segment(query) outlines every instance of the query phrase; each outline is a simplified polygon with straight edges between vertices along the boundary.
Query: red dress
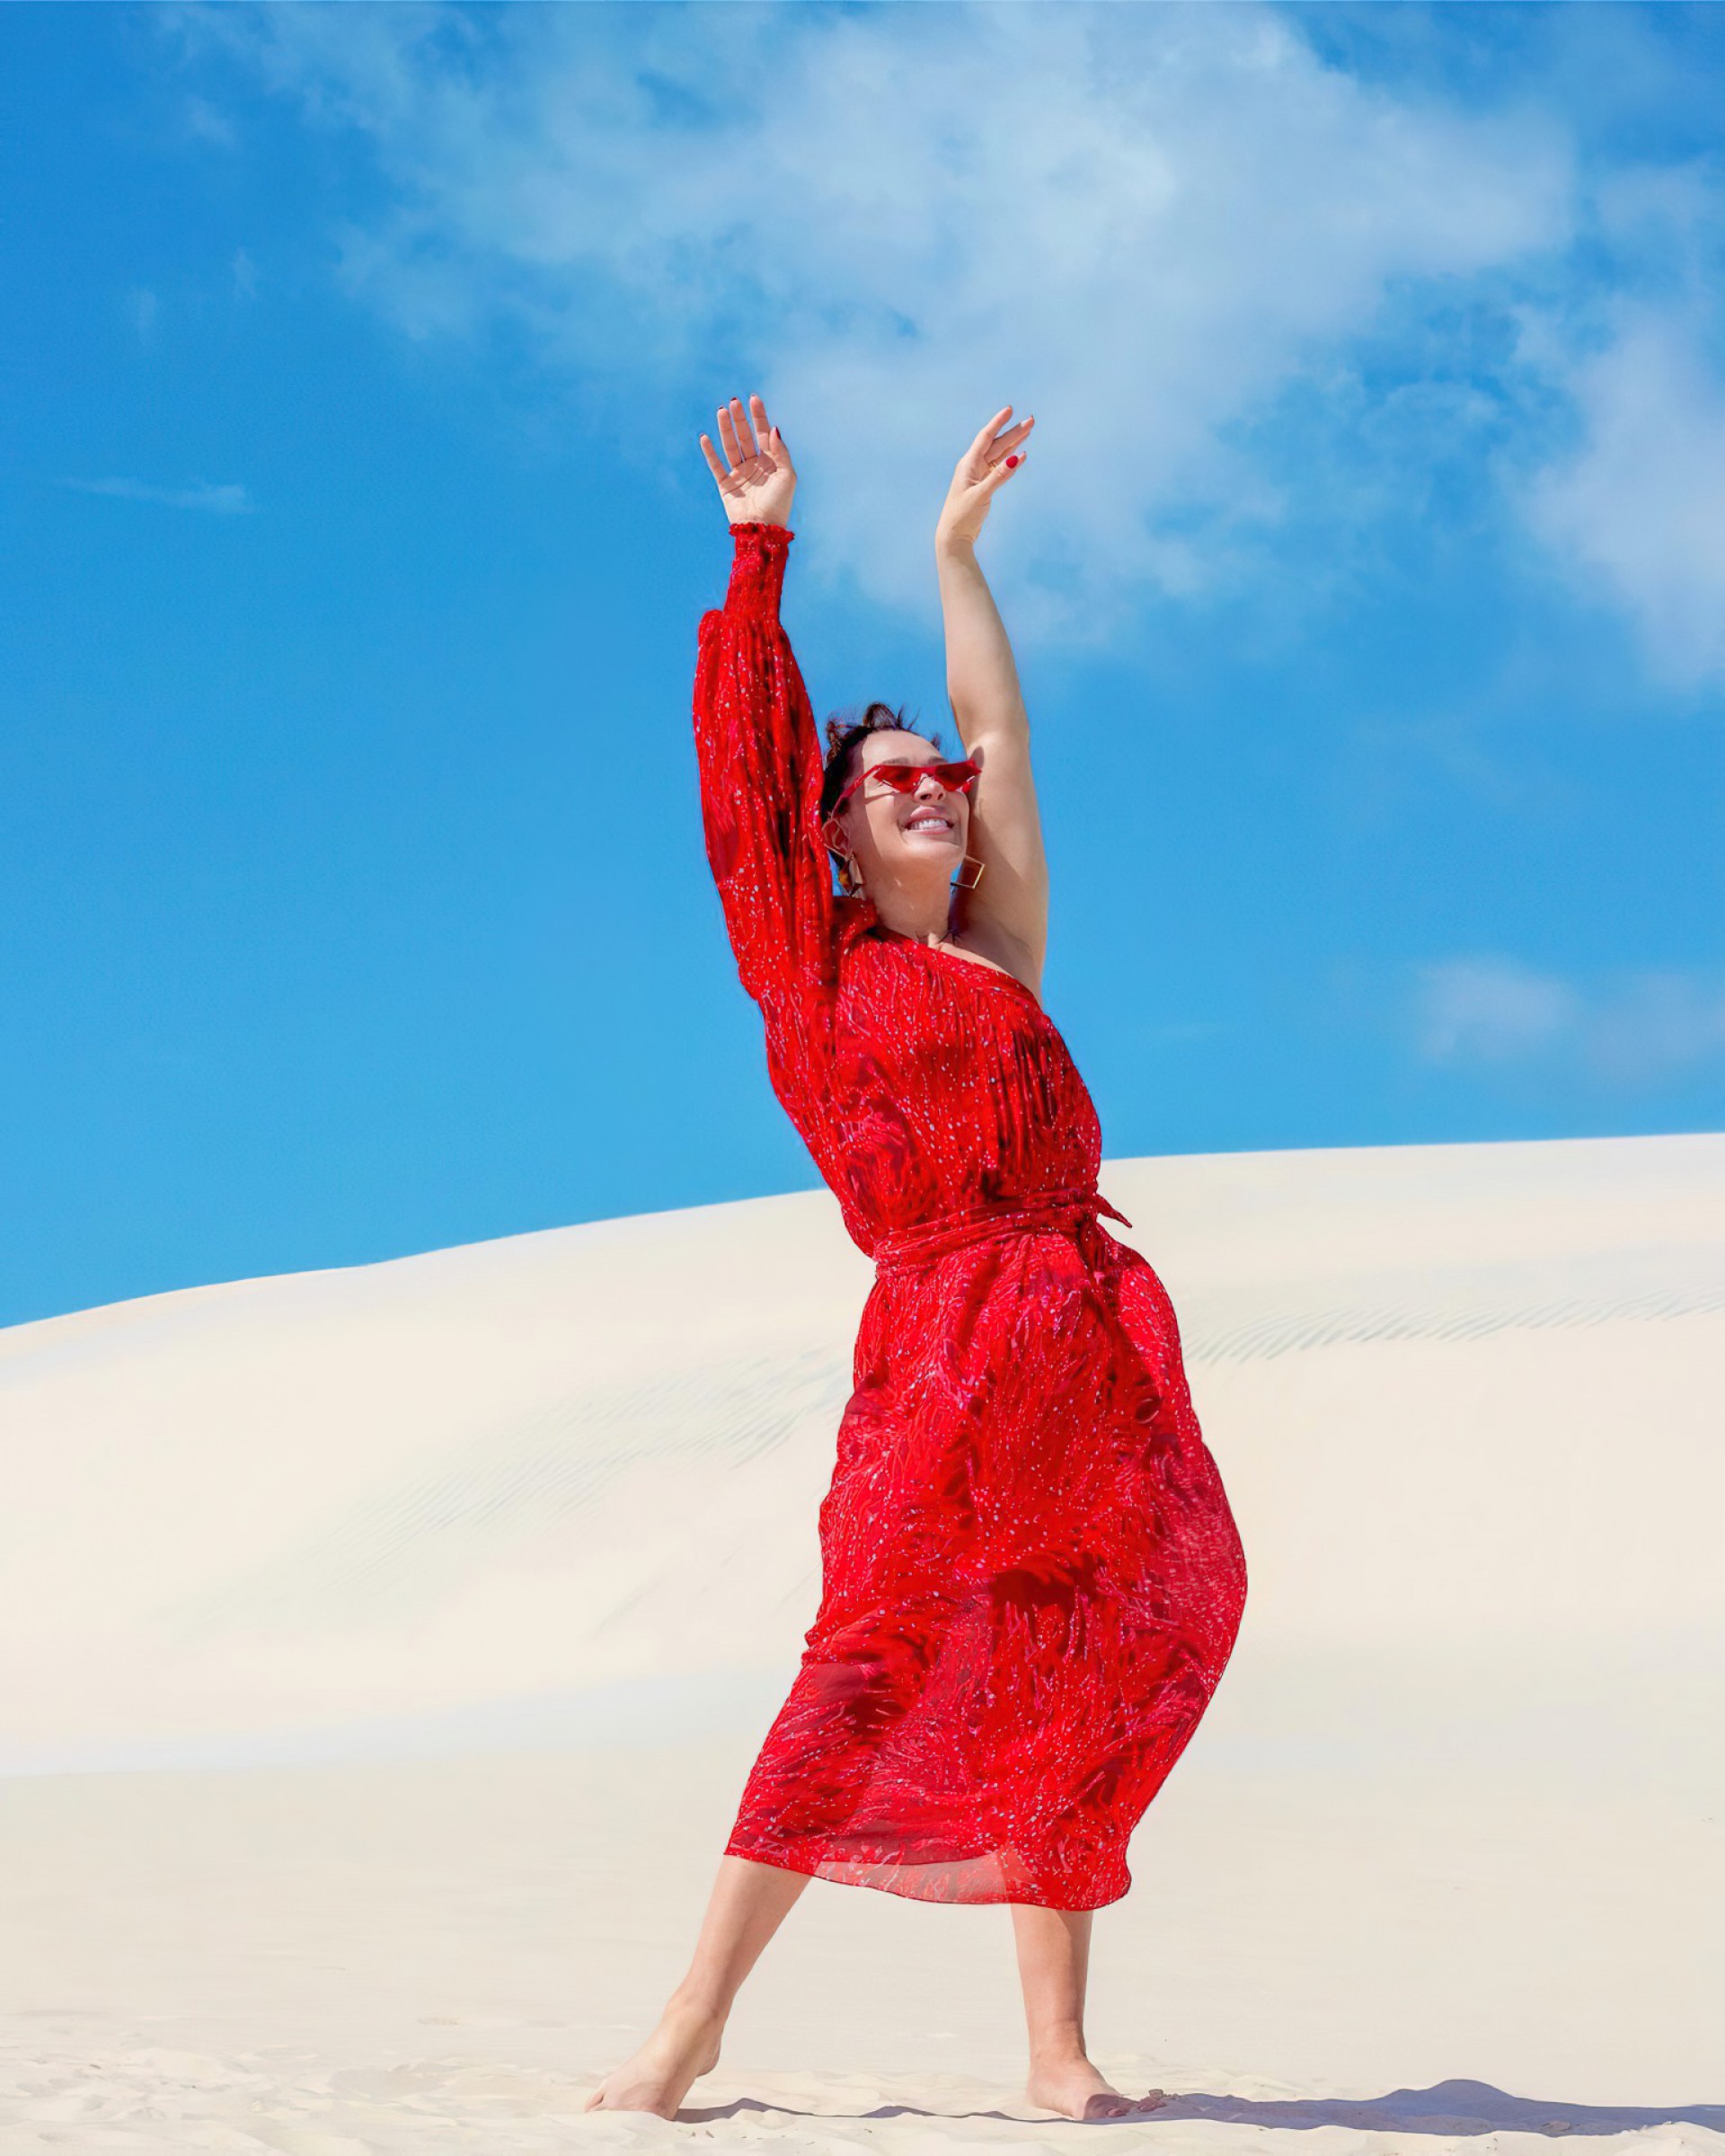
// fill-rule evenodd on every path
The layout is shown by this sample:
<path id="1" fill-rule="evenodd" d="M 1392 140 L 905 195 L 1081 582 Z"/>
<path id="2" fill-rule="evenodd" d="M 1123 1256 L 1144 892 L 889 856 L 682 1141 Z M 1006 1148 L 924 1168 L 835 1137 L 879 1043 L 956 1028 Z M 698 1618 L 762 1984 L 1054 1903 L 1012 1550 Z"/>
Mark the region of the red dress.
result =
<path id="1" fill-rule="evenodd" d="M 926 1900 L 1096 1908 L 1127 1893 L 1128 1836 L 1195 1729 L 1224 1669 L 1241 1621 L 1247 1578 L 1235 1523 L 1190 1403 L 1172 1305 L 1150 1263 L 1101 1226 L 1098 1212 L 1125 1218 L 1096 1193 L 1101 1133 L 1090 1097 L 1038 995 L 1013 976 L 884 927 L 867 897 L 837 894 L 816 823 L 823 760 L 811 708 L 778 613 L 790 530 L 738 524 L 727 603 L 701 620 L 694 717 L 705 843 L 743 986 L 763 1012 L 770 1080 L 877 1273 L 862 1315 L 832 1480 L 818 1512 L 823 1592 L 794 1682 L 748 1777 L 726 1853 Z"/>

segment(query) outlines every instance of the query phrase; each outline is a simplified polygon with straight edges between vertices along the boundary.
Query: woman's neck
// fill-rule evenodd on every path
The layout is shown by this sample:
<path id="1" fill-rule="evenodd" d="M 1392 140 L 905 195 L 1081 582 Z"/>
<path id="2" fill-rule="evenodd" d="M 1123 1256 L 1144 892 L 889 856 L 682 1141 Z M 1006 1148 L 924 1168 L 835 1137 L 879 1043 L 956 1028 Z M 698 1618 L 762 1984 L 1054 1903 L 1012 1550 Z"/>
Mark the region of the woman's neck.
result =
<path id="1" fill-rule="evenodd" d="M 880 923 L 894 932 L 924 942 L 945 941 L 951 939 L 952 896 L 950 886 L 943 886 L 939 893 L 922 899 L 902 893 L 889 893 L 885 903 L 873 898 L 874 911 Z"/>

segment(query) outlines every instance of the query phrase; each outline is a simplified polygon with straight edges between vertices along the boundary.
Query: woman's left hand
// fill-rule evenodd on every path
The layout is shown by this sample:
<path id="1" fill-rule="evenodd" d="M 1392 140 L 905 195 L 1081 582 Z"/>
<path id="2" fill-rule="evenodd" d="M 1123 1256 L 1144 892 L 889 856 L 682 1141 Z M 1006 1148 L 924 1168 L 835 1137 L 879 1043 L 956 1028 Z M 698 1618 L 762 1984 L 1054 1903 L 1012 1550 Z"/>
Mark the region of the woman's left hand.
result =
<path id="1" fill-rule="evenodd" d="M 936 546 L 955 543 L 973 544 L 978 535 L 995 492 L 1025 460 L 1020 449 L 1035 422 L 1031 417 L 1000 432 L 1013 410 L 1010 405 L 995 413 L 960 459 L 937 525 Z"/>

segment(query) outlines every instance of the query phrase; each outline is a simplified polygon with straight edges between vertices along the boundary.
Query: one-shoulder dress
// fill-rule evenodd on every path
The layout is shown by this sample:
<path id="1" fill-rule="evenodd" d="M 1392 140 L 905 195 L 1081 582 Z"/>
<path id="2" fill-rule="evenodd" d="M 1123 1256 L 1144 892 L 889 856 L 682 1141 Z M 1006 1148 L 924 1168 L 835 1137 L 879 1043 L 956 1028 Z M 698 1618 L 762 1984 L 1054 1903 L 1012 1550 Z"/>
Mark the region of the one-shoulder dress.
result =
<path id="1" fill-rule="evenodd" d="M 746 1782 L 726 1853 L 927 1901 L 1099 1908 L 1128 1891 L 1128 1840 L 1204 1714 L 1234 1643 L 1247 1591 L 1243 1544 L 1189 1393 L 1174 1309 L 1151 1264 L 1101 1227 L 1099 1213 L 1132 1224 L 1098 1193 L 1101 1126 L 1063 1039 L 1031 989 L 1011 975 L 886 928 L 867 897 L 837 893 L 817 822 L 823 760 L 811 707 L 778 613 L 791 529 L 737 523 L 726 602 L 700 620 L 694 715 L 704 842 L 743 988 L 761 1009 L 770 1081 L 875 1272 L 860 1321 L 830 1484 L 818 1512 L 821 1595 L 793 1682 Z"/>

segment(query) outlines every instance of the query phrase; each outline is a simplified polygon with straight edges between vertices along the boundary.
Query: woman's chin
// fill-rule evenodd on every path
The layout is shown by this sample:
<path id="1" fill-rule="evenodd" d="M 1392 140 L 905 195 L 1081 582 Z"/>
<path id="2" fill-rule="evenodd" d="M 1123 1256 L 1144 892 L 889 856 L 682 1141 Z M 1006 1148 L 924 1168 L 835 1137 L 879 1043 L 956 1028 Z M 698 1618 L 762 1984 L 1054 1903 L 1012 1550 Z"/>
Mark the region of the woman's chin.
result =
<path id="1" fill-rule="evenodd" d="M 898 879 L 908 888 L 933 887 L 947 882 L 958 870 L 961 857 L 958 848 L 924 848 L 906 855 L 898 865 Z"/>

